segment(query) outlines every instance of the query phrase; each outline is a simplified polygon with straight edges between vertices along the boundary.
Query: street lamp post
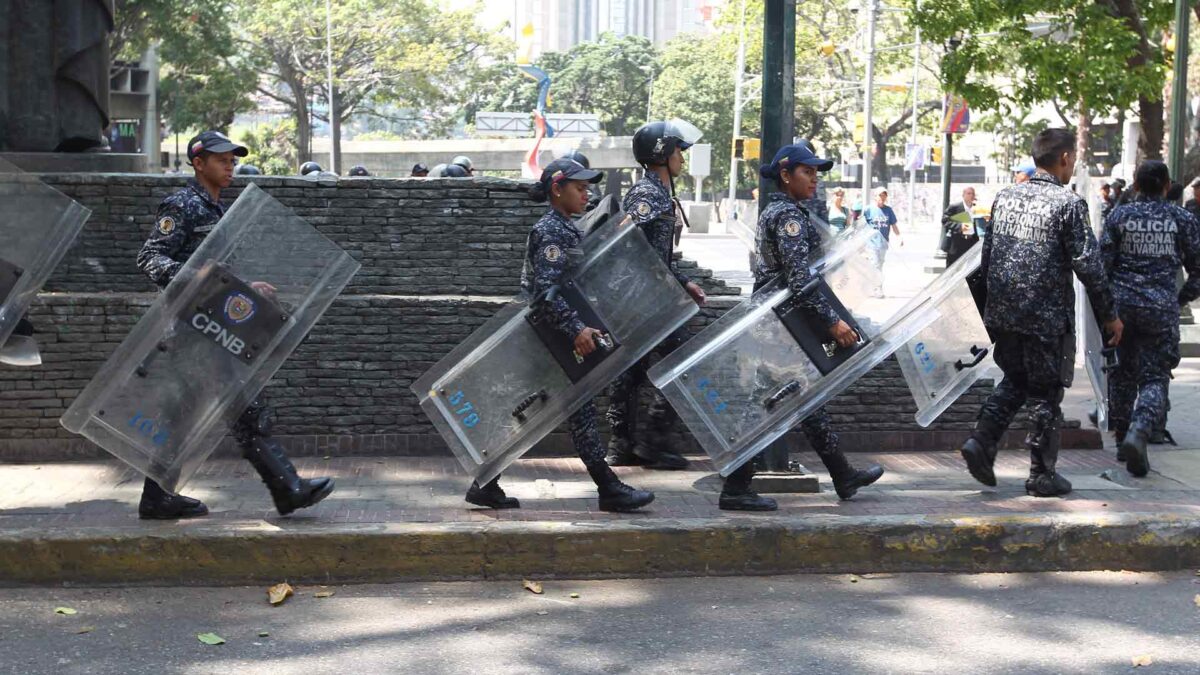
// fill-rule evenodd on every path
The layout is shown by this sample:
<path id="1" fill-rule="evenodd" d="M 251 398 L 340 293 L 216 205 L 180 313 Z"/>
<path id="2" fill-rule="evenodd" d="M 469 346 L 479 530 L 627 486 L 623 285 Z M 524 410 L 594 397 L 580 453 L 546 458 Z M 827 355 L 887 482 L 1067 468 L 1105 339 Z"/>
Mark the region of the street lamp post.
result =
<path id="1" fill-rule="evenodd" d="M 1190 3 L 1185 0 L 1175 0 L 1175 25 L 1172 94 L 1168 151 L 1168 165 L 1172 178 L 1177 181 L 1182 181 L 1187 140 L 1188 114 L 1187 87 L 1187 72 Z"/>
<path id="2" fill-rule="evenodd" d="M 745 0 L 741 0 L 741 7 L 740 30 L 737 57 L 734 77 L 735 95 L 733 125 L 733 132 L 731 142 L 731 150 L 728 189 L 728 207 L 727 222 L 734 220 L 738 177 L 738 160 L 732 151 L 732 145 L 741 134 L 742 112 L 743 103 L 742 98 L 742 81 L 744 76 L 745 64 Z"/>
<path id="3" fill-rule="evenodd" d="M 334 92 L 334 72 L 332 56 L 332 31 L 331 0 L 325 0 L 327 37 L 326 44 L 328 101 L 329 106 L 328 111 L 331 137 L 330 142 L 330 157 L 331 171 L 340 175 L 341 171 L 340 126 L 340 120 L 338 116 Z"/>
<path id="4" fill-rule="evenodd" d="M 872 179 L 872 150 L 874 146 L 872 128 L 872 114 L 874 83 L 875 40 L 876 22 L 879 10 L 878 0 L 868 0 L 867 4 L 866 59 L 866 66 L 864 96 L 864 144 L 862 149 L 863 159 L 862 192 L 862 203 L 865 208 L 868 203 Z"/>

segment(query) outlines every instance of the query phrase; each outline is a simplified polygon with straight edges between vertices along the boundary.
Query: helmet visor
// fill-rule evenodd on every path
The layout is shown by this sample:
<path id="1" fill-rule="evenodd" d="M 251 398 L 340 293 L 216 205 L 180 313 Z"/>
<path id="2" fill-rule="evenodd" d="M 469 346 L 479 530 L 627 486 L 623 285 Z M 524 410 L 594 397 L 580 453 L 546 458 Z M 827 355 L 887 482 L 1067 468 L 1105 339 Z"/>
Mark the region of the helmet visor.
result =
<path id="1" fill-rule="evenodd" d="M 667 122 L 663 136 L 676 138 L 680 140 L 684 149 L 693 145 L 701 139 L 703 133 L 696 127 L 687 121 L 677 118 L 675 118 Z"/>

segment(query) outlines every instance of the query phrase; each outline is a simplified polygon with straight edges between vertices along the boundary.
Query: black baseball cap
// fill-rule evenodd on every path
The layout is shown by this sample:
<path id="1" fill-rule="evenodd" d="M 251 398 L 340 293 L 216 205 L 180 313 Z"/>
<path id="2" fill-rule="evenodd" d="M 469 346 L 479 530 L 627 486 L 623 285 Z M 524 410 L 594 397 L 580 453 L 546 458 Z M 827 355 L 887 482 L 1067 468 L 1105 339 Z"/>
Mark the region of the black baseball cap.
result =
<path id="1" fill-rule="evenodd" d="M 574 159 L 560 158 L 551 162 L 544 168 L 539 181 L 548 193 L 550 188 L 554 183 L 564 180 L 581 180 L 590 183 L 597 183 L 603 178 L 603 172 L 586 168 Z"/>
<path id="2" fill-rule="evenodd" d="M 217 153 L 232 152 L 237 157 L 246 157 L 249 149 L 235 143 L 224 134 L 215 130 L 208 130 L 201 133 L 191 139 L 188 143 L 187 155 L 189 162 L 203 152 Z"/>

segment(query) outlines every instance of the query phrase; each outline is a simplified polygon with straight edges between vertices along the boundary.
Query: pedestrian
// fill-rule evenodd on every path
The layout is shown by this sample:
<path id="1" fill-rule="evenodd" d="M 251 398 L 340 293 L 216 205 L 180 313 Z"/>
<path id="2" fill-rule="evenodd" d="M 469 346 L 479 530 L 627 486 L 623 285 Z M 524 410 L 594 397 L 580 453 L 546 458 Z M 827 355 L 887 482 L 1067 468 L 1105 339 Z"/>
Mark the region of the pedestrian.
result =
<path id="1" fill-rule="evenodd" d="M 681 120 L 648 122 L 636 131 L 632 140 L 633 157 L 643 168 L 643 176 L 628 192 L 623 201 L 623 210 L 641 230 L 662 261 L 697 304 L 704 306 L 706 296 L 700 286 L 681 272 L 674 258 L 674 245 L 684 217 L 674 196 L 674 179 L 682 173 L 683 152 L 699 139 L 701 132 L 690 124 Z M 641 465 L 655 469 L 684 469 L 688 463 L 682 455 L 668 448 L 666 436 L 671 427 L 673 411 L 661 393 L 655 390 L 648 415 L 650 435 L 640 433 L 638 425 L 639 391 L 647 381 L 646 374 L 652 354 L 662 356 L 680 346 L 690 337 L 686 326 L 681 326 L 664 340 L 649 354 L 616 378 L 610 389 L 610 405 L 606 414 L 611 428 L 608 461 L 613 466 Z"/>
<path id="2" fill-rule="evenodd" d="M 1030 180 L 1034 175 L 1036 171 L 1036 167 L 1033 160 L 1026 160 L 1017 165 L 1013 169 L 1013 184 L 1021 184 Z"/>
<path id="3" fill-rule="evenodd" d="M 874 263 L 878 274 L 877 279 L 878 285 L 873 291 L 874 297 L 884 297 L 883 280 L 883 267 L 890 242 L 890 235 L 894 232 L 898 238 L 899 246 L 904 246 L 903 238 L 898 227 L 898 219 L 893 209 L 887 204 L 888 198 L 888 192 L 886 188 L 878 188 L 875 193 L 875 203 L 866 209 L 863 215 L 864 221 L 867 225 L 878 233 L 879 237 L 874 238 L 873 251 Z"/>
<path id="4" fill-rule="evenodd" d="M 946 265 L 950 266 L 980 240 L 975 227 L 974 210 L 976 199 L 976 195 L 974 187 L 967 187 L 962 192 L 962 200 L 949 206 L 944 213 L 942 219 L 942 224 L 944 231 L 949 239 L 949 245 L 946 252 Z"/>
<path id="5" fill-rule="evenodd" d="M 187 156 L 194 172 L 186 187 L 165 198 L 158 207 L 155 227 L 137 256 L 138 267 L 161 289 L 165 289 L 225 213 L 226 208 L 220 199 L 220 191 L 231 184 L 237 157 L 245 157 L 249 152 L 220 132 L 210 130 L 197 135 L 188 143 Z M 269 433 L 274 416 L 260 393 L 234 424 L 233 433 L 243 455 L 258 472 L 269 490 L 277 510 L 282 515 L 316 504 L 333 492 L 334 484 L 331 478 L 302 479 L 286 456 L 282 447 Z M 138 515 L 144 519 L 174 519 L 202 516 L 208 513 L 207 507 L 197 499 L 168 493 L 149 477 L 145 479 Z M 254 282 L 250 285 L 266 295 L 275 290 L 263 282 Z"/>
<path id="6" fill-rule="evenodd" d="M 1096 239 L 1092 231 L 1086 201 L 1064 185 L 1073 174 L 1076 158 L 1074 133 L 1064 129 L 1050 128 L 1036 134 L 1031 149 L 1038 170 L 1031 180 L 1002 189 L 994 201 L 990 234 L 984 239 L 979 273 L 987 289 L 983 320 L 994 340 L 994 359 L 1004 375 L 979 412 L 975 429 L 960 448 L 971 475 L 987 486 L 997 485 L 993 469 L 997 444 L 1022 406 L 1028 406 L 1032 429 L 1025 442 L 1031 456 L 1031 470 L 1025 485 L 1027 494 L 1038 497 L 1063 496 L 1071 491 L 1071 483 L 1057 471 L 1056 464 L 1060 445 L 1061 401 L 1072 380 L 1074 364 L 1074 291 L 1072 271 L 1084 285 L 1095 313 L 1114 346 L 1121 341 L 1122 323 L 1115 312 Z"/>
<path id="7" fill-rule="evenodd" d="M 850 347 L 861 339 L 823 297 L 808 287 L 814 276 L 810 267 L 823 256 L 821 236 L 804 205 L 815 193 L 818 172 L 831 170 L 833 161 L 816 157 L 808 144 L 797 143 L 779 148 L 770 164 L 760 167 L 760 174 L 775 184 L 776 191 L 771 194 L 758 220 L 756 232 L 757 265 L 754 270 L 756 291 L 781 276 L 794 295 L 805 299 L 805 305 L 816 321 L 828 328 L 829 334 L 841 347 Z M 826 409 L 821 406 L 799 424 L 807 439 L 826 467 L 840 499 L 850 499 L 859 489 L 877 481 L 885 472 L 876 464 L 864 470 L 855 470 L 838 446 L 839 440 Z M 745 462 L 726 478 L 719 500 L 719 508 L 726 510 L 774 511 L 777 507 L 775 500 L 761 496 L 751 490 L 755 459 Z"/>
<path id="8" fill-rule="evenodd" d="M 1105 269 L 1118 313 L 1124 323 L 1124 332 L 1117 350 L 1117 365 L 1109 379 L 1109 421 L 1118 441 L 1118 458 L 1133 476 L 1145 476 L 1149 469 L 1147 446 L 1154 431 L 1165 425 L 1171 371 L 1180 362 L 1180 307 L 1200 297 L 1200 224 L 1189 212 L 1165 198 L 1171 186 L 1168 167 L 1161 161 L 1148 160 L 1137 168 L 1133 183 L 1138 198 L 1113 209 L 1105 223 L 1100 243 Z M 1176 278 L 1181 268 L 1187 272 L 1187 282 L 1177 291 Z"/>
<path id="9" fill-rule="evenodd" d="M 1117 206 L 1124 203 L 1130 196 L 1125 189 L 1127 184 L 1125 180 L 1121 178 L 1117 178 L 1112 181 L 1112 206 Z"/>
<path id="10" fill-rule="evenodd" d="M 829 223 L 832 233 L 836 235 L 853 228 L 855 216 L 848 206 L 845 202 L 845 190 L 841 187 L 836 187 L 833 191 L 833 201 L 828 210 L 829 216 Z"/>
<path id="11" fill-rule="evenodd" d="M 430 173 L 430 169 L 425 164 L 418 162 L 413 167 L 410 174 L 411 177 L 427 177 Z"/>
<path id="12" fill-rule="evenodd" d="M 1183 207 L 1187 210 L 1200 221 L 1200 176 L 1192 182 L 1190 187 L 1191 191 L 1191 197 L 1185 201 Z"/>
<path id="13" fill-rule="evenodd" d="M 1113 187 L 1111 182 L 1105 181 L 1100 185 L 1099 190 L 1101 200 L 1100 203 L 1100 214 L 1102 223 L 1113 206 L 1113 197 L 1112 193 Z"/>
<path id="14" fill-rule="evenodd" d="M 564 340 L 572 340 L 577 354 L 586 356 L 594 351 L 602 334 L 597 328 L 586 326 L 578 312 L 561 297 L 553 294 L 553 289 L 566 283 L 570 275 L 571 251 L 579 249 L 583 236 L 572 219 L 583 212 L 588 200 L 588 186 L 602 179 L 603 173 L 585 168 L 575 160 L 557 159 L 547 165 L 528 194 L 537 203 L 549 202 L 549 209 L 533 227 L 527 241 L 521 280 L 522 292 L 562 335 Z M 620 481 L 605 460 L 605 453 L 597 427 L 597 409 L 594 400 L 589 400 L 569 417 L 570 435 L 577 452 L 598 489 L 600 510 L 620 512 L 636 510 L 654 501 L 654 493 L 633 488 Z M 468 503 L 495 508 L 514 508 L 519 506 L 518 500 L 506 496 L 497 478 L 483 486 L 473 483 L 466 496 Z"/>

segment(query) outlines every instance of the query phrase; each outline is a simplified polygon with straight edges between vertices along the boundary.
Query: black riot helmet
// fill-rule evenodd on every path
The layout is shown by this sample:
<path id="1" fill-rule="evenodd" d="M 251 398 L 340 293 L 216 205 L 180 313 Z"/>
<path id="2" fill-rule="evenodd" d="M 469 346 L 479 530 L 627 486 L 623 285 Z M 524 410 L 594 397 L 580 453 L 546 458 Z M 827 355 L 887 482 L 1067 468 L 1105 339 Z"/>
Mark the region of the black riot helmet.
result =
<path id="1" fill-rule="evenodd" d="M 323 171 L 322 167 L 314 161 L 309 161 L 302 164 L 300 168 L 300 176 L 306 176 L 313 173 L 319 173 Z"/>
<path id="2" fill-rule="evenodd" d="M 474 169 L 473 163 L 471 159 L 464 155 L 460 155 L 453 158 L 450 165 L 454 166 L 458 166 L 464 169 L 468 176 L 473 173 Z"/>
<path id="3" fill-rule="evenodd" d="M 567 159 L 575 161 L 587 169 L 590 169 L 590 161 L 584 154 L 577 149 L 572 149 L 560 156 L 559 159 Z"/>
<path id="4" fill-rule="evenodd" d="M 446 164 L 436 164 L 433 168 L 429 170 L 427 177 L 432 178 L 444 177 L 447 166 Z"/>
<path id="5" fill-rule="evenodd" d="M 656 121 L 645 124 L 635 132 L 632 143 L 635 160 L 643 166 L 664 165 L 675 149 L 686 150 L 701 138 L 702 132 L 689 122 L 677 118 L 669 121 Z"/>
<path id="6" fill-rule="evenodd" d="M 366 168 L 361 165 L 354 165 L 349 171 L 348 175 L 352 177 L 365 177 L 370 175 Z"/>
<path id="7" fill-rule="evenodd" d="M 469 176 L 468 170 L 460 165 L 453 162 L 445 167 L 441 175 L 442 177 L 451 178 L 464 178 Z"/>
<path id="8" fill-rule="evenodd" d="M 262 175 L 261 171 L 255 165 L 249 164 L 240 164 L 235 171 L 235 175 Z"/>

